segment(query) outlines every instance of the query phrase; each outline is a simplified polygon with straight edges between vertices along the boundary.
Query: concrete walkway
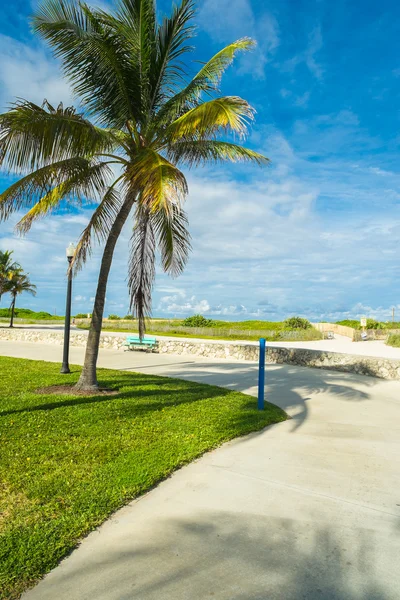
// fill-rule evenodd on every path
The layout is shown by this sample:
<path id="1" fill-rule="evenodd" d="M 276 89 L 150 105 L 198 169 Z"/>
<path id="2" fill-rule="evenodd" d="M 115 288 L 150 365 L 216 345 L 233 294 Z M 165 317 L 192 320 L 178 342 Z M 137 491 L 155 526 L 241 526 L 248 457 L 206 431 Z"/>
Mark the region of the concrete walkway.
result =
<path id="1" fill-rule="evenodd" d="M 353 376 L 336 372 L 275 365 L 267 367 L 267 398 L 287 410 L 293 419 L 226 445 L 181 470 L 148 494 L 119 511 L 105 524 L 86 538 L 79 547 L 35 588 L 23 596 L 25 600 L 312 600 L 398 600 L 400 596 L 400 383 Z M 257 365 L 248 362 L 212 361 L 191 357 L 126 353 L 102 350 L 100 354 L 100 365 L 176 377 L 220 385 L 255 394 Z M 24 343 L 0 342 L 0 354 L 60 361 L 61 348 Z M 72 348 L 72 362 L 82 362 L 83 348 Z"/>

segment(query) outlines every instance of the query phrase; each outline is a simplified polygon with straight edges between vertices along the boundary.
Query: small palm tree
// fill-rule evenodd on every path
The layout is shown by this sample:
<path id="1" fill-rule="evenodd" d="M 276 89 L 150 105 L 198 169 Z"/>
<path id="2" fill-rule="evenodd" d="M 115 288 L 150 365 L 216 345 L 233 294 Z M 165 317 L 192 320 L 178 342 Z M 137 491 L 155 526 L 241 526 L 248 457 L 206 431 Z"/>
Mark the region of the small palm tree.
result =
<path id="1" fill-rule="evenodd" d="M 28 276 L 29 274 L 23 272 L 22 268 L 17 268 L 19 269 L 14 270 L 9 280 L 6 284 L 5 288 L 5 292 L 10 294 L 12 299 L 10 307 L 11 314 L 9 327 L 13 328 L 16 299 L 16 297 L 24 292 L 28 292 L 34 296 L 36 295 L 36 286 L 31 283 Z"/>
<path id="2" fill-rule="evenodd" d="M 12 276 L 13 272 L 20 268 L 20 265 L 12 260 L 13 251 L 0 251 L 0 301 L 5 291 L 5 287 L 10 280 Z"/>
<path id="3" fill-rule="evenodd" d="M 237 53 L 251 48 L 255 45 L 250 39 L 241 39 L 223 49 L 201 67 L 193 79 L 188 80 L 183 58 L 191 49 L 188 44 L 193 34 L 192 20 L 194 13 L 194 0 L 182 0 L 160 24 L 157 20 L 156 0 L 119 0 L 115 11 L 110 13 L 75 0 L 47 0 L 42 3 L 33 20 L 34 30 L 52 46 L 85 112 L 81 115 L 74 108 L 54 107 L 47 102 L 41 107 L 27 101 L 20 101 L 0 117 L 0 164 L 11 171 L 26 175 L 0 195 L 0 219 L 6 219 L 16 210 L 29 209 L 18 225 L 19 232 L 26 233 L 34 221 L 55 210 L 63 200 L 70 206 L 81 206 L 84 202 L 99 203 L 81 236 L 71 268 L 78 270 L 89 256 L 95 240 L 105 243 L 83 369 L 78 385 L 80 389 L 97 388 L 96 368 L 108 278 L 116 243 L 129 216 L 133 213 L 128 278 L 132 312 L 138 318 L 140 337 L 145 333 L 145 317 L 151 312 L 151 295 L 155 272 L 156 248 L 160 251 L 163 270 L 174 276 L 182 273 L 191 246 L 187 220 L 182 204 L 188 192 L 188 186 L 180 165 L 194 166 L 222 161 L 251 161 L 262 165 L 269 161 L 264 156 L 225 139 L 229 132 L 242 139 L 255 113 L 248 102 L 237 96 L 216 97 L 221 77 Z"/>

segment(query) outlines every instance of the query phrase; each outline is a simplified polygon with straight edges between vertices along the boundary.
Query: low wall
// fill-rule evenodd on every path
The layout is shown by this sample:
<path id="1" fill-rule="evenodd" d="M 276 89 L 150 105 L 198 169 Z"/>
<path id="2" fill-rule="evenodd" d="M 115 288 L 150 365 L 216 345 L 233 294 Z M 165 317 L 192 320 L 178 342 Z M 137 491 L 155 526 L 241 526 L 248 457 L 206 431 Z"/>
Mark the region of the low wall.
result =
<path id="1" fill-rule="evenodd" d="M 46 331 L 35 331 L 35 329 L 26 329 L 18 328 L 12 329 L 4 328 L 0 328 L 0 340 L 6 340 L 38 343 L 59 345 L 63 345 L 64 336 L 62 332 Z M 118 349 L 122 347 L 125 341 L 126 335 L 112 336 L 102 334 L 100 338 L 100 347 L 108 349 Z M 81 333 L 71 332 L 70 339 L 70 346 L 85 347 L 87 340 L 87 332 Z"/>
<path id="2" fill-rule="evenodd" d="M 400 360 L 371 357 L 299 348 L 275 347 L 269 344 L 267 348 L 266 359 L 267 364 L 288 364 L 307 367 L 327 369 L 378 377 L 384 379 L 395 379 L 400 380 Z M 210 358 L 252 361 L 258 361 L 258 345 L 254 343 L 238 342 L 240 343 L 190 340 L 186 339 L 164 339 L 160 338 L 157 349 L 159 353 L 173 354 L 194 355 Z M 0 328 L 0 340 L 4 340 L 53 344 L 61 346 L 63 342 L 63 334 L 59 332 L 49 332 L 30 330 Z M 123 346 L 126 335 L 112 335 L 102 334 L 99 347 L 117 350 Z M 87 338 L 87 334 L 71 332 L 70 346 L 85 347 Z"/>

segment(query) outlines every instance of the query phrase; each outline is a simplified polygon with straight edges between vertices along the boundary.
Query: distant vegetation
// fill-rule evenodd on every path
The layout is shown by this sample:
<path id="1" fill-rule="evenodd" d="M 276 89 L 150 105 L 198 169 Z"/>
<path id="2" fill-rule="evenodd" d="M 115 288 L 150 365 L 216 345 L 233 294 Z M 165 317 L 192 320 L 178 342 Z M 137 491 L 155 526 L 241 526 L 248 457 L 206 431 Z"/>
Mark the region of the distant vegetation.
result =
<path id="1" fill-rule="evenodd" d="M 360 321 L 359 320 L 355 320 L 347 319 L 346 320 L 342 320 L 335 323 L 338 325 L 340 325 L 353 328 L 354 329 L 361 329 Z"/>
<path id="2" fill-rule="evenodd" d="M 170 320 L 164 319 L 153 319 L 149 321 L 147 329 L 149 334 L 163 336 L 210 339 L 256 341 L 263 336 L 269 341 L 292 341 L 319 340 L 323 338 L 322 334 L 313 327 L 309 321 L 300 317 L 293 317 L 283 322 L 278 322 L 255 320 L 232 322 L 208 319 L 202 315 L 195 315 L 181 321 L 177 319 Z M 104 322 L 103 329 L 111 331 L 124 332 L 137 332 L 137 321 L 123 319 L 113 320 L 111 314 L 108 318 L 114 322 Z M 84 329 L 89 328 L 89 323 L 85 321 L 77 326 Z"/>
<path id="3" fill-rule="evenodd" d="M 41 321 L 58 320 L 62 320 L 64 317 L 52 315 L 49 313 L 44 311 L 36 312 L 29 309 L 21 308 L 15 308 L 15 316 L 17 320 L 30 321 Z M 10 319 L 10 308 L 0 308 L 0 319 Z"/>
<path id="4" fill-rule="evenodd" d="M 394 322 L 390 321 L 384 322 L 380 322 L 373 319 L 367 319 L 367 324 L 366 329 L 372 330 L 372 329 L 376 330 L 393 329 L 400 329 L 400 322 Z M 362 328 L 359 320 L 343 320 L 338 322 L 335 324 L 351 327 L 357 330 L 361 330 Z"/>

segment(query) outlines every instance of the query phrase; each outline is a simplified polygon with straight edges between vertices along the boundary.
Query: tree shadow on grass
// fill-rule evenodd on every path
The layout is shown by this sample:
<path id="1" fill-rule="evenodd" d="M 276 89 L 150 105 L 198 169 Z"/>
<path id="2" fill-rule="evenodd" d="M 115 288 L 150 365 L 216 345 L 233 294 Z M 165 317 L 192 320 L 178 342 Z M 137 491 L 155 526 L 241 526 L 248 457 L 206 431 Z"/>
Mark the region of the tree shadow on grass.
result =
<path id="1" fill-rule="evenodd" d="M 171 388 L 172 379 L 140 375 L 140 379 L 135 387 L 135 375 L 130 376 L 119 379 L 103 380 L 101 384 L 111 390 L 126 389 L 111 395 L 103 394 L 84 396 L 81 392 L 76 397 L 63 399 L 59 401 L 49 402 L 23 408 L 0 411 L 0 416 L 41 411 L 55 410 L 70 407 L 103 403 L 107 402 L 111 403 L 120 400 L 131 401 L 125 405 L 133 415 L 142 414 L 148 412 L 155 412 L 163 408 L 226 396 L 230 394 L 229 390 L 212 386 L 198 385 L 194 383 L 189 386 L 184 380 L 181 387 Z M 155 403 L 151 398 L 160 398 L 160 395 L 164 399 Z M 159 389 L 142 389 L 150 386 L 158 386 Z M 70 396 L 75 396 L 72 385 Z M 163 389 L 164 385 L 168 385 L 168 389 Z"/>

